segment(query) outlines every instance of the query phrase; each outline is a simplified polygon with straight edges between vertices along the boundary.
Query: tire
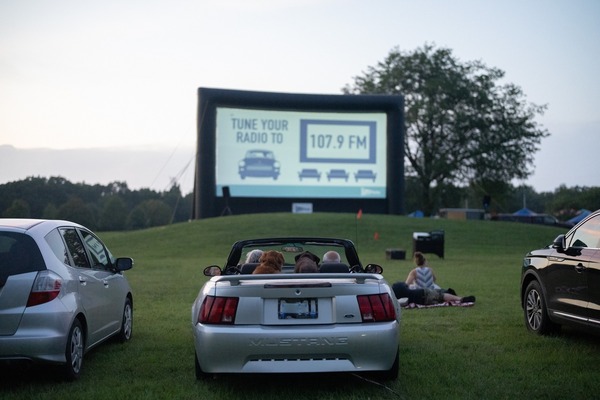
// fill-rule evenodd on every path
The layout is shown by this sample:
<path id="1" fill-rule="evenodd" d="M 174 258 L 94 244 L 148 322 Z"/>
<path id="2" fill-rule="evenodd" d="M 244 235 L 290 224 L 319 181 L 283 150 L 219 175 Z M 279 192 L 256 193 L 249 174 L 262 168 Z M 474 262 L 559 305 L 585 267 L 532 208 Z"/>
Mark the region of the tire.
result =
<path id="1" fill-rule="evenodd" d="M 206 380 L 210 375 L 203 371 L 198 361 L 198 357 L 196 352 L 194 353 L 195 365 L 195 375 L 197 380 Z"/>
<path id="2" fill-rule="evenodd" d="M 117 336 L 118 340 L 123 343 L 128 341 L 131 339 L 133 326 L 133 312 L 132 303 L 130 299 L 126 297 L 122 319 L 121 328 Z"/>
<path id="3" fill-rule="evenodd" d="M 560 329 L 561 326 L 551 321 L 548 314 L 545 298 L 540 285 L 539 282 L 534 280 L 528 284 L 524 294 L 523 305 L 525 323 L 529 331 L 540 335 L 544 335 L 554 333 Z"/>
<path id="4" fill-rule="evenodd" d="M 66 363 L 63 367 L 63 372 L 64 376 L 69 382 L 77 379 L 80 377 L 83 364 L 83 358 L 85 346 L 85 338 L 81 323 L 78 319 L 75 319 L 68 335 L 66 349 L 65 348 Z"/>

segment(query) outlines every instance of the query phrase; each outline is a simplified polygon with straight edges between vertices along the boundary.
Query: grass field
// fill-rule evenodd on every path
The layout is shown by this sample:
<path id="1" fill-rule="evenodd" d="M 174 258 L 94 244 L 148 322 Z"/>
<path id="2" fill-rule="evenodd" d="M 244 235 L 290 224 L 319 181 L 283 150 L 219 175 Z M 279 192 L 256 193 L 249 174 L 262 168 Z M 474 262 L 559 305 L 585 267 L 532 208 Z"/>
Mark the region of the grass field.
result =
<path id="1" fill-rule="evenodd" d="M 539 337 L 529 333 L 524 326 L 519 301 L 520 265 L 526 251 L 549 244 L 563 230 L 542 226 L 484 221 L 453 221 L 364 214 L 358 221 L 353 214 L 287 214 L 283 213 L 221 217 L 135 232 L 100 234 L 116 256 L 131 256 L 136 260 L 134 269 L 126 273 L 134 290 L 134 331 L 132 341 L 126 344 L 110 342 L 87 354 L 81 380 L 71 383 L 61 382 L 44 367 L 0 367 L 0 395 L 2 399 L 236 399 L 470 399 L 592 399 L 598 396 L 599 357 L 600 343 L 599 338 L 566 328 L 556 337 Z M 204 266 L 223 263 L 234 240 L 252 237 L 307 235 L 349 238 L 355 242 L 362 262 L 381 264 L 387 281 L 404 280 L 412 265 L 410 260 L 387 260 L 385 250 L 390 248 L 405 249 L 410 257 L 413 231 L 445 230 L 445 259 L 427 255 L 442 287 L 452 287 L 461 295 L 474 294 L 477 298 L 476 306 L 468 308 L 439 308 L 403 311 L 400 339 L 400 374 L 397 380 L 383 385 L 354 374 L 263 375 L 225 376 L 206 382 L 195 381 L 190 308 L 199 288 L 206 279 L 201 273 Z"/>

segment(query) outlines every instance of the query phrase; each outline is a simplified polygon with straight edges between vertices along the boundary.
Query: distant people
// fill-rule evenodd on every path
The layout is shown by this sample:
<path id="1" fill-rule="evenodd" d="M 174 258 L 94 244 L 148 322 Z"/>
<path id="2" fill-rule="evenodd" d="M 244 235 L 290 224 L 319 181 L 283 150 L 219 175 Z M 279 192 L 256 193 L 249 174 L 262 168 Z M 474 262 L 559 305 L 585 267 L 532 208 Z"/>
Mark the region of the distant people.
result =
<path id="1" fill-rule="evenodd" d="M 318 272 L 318 264 L 320 260 L 318 256 L 308 251 L 306 251 L 299 254 L 295 257 L 295 265 L 294 272 L 299 273 L 314 273 Z"/>
<path id="2" fill-rule="evenodd" d="M 335 251 L 327 251 L 323 256 L 322 264 L 323 263 L 339 263 L 341 262 L 341 258 L 339 253 Z"/>
<path id="3" fill-rule="evenodd" d="M 248 251 L 245 262 L 246 264 L 251 263 L 259 263 L 260 261 L 260 257 L 262 256 L 263 252 L 263 251 L 259 249 L 255 249 L 249 252 Z"/>
<path id="4" fill-rule="evenodd" d="M 408 299 L 408 304 L 412 303 L 422 305 L 432 305 L 447 302 L 474 303 L 476 300 L 475 296 L 469 296 L 461 297 L 447 292 L 442 289 L 412 289 L 404 282 L 397 282 L 392 285 L 392 289 L 397 299 L 406 298 Z"/>
<path id="5" fill-rule="evenodd" d="M 410 288 L 419 289 L 440 289 L 440 286 L 436 284 L 436 276 L 432 268 L 427 265 L 427 261 L 424 255 L 420 252 L 415 252 L 413 257 L 416 267 L 410 271 L 405 282 Z"/>
<path id="6" fill-rule="evenodd" d="M 283 254 L 277 251 L 270 250 L 263 253 L 260 258 L 260 263 L 253 272 L 253 274 L 268 274 L 281 273 L 283 265 L 285 261 Z"/>

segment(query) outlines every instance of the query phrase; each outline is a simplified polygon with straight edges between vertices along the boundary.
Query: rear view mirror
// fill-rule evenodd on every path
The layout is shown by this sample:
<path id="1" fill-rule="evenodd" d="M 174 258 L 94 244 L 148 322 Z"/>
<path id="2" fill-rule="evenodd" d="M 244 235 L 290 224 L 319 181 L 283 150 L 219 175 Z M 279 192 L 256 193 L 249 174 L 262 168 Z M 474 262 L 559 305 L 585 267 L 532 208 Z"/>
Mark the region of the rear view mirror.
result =
<path id="1" fill-rule="evenodd" d="M 222 271 L 221 272 L 221 268 L 218 266 L 214 265 L 212 266 L 206 267 L 203 272 L 205 276 L 220 276 Z"/>
<path id="2" fill-rule="evenodd" d="M 365 268 L 365 272 L 368 273 L 382 274 L 383 270 L 383 269 L 380 265 L 374 264 L 368 264 Z"/>

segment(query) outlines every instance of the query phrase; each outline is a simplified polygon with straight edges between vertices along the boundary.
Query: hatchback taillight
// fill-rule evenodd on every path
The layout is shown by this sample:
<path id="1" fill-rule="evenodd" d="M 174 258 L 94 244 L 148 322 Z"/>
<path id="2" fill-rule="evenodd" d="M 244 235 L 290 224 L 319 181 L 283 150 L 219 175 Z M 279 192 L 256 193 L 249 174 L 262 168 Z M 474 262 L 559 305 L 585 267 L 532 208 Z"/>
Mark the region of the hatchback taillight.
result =
<path id="1" fill-rule="evenodd" d="M 31 290 L 27 303 L 27 307 L 39 305 L 51 301 L 57 297 L 60 292 L 62 284 L 62 279 L 56 274 L 50 271 L 46 270 L 38 273 Z"/>
<path id="2" fill-rule="evenodd" d="M 235 297 L 225 297 L 207 296 L 204 300 L 201 306 L 198 317 L 198 322 L 205 324 L 234 324 L 239 298 Z"/>
<path id="3" fill-rule="evenodd" d="M 363 322 L 377 322 L 392 321 L 396 319 L 396 314 L 393 302 L 389 295 L 386 293 L 381 294 L 369 295 L 359 295 L 357 298 Z"/>

